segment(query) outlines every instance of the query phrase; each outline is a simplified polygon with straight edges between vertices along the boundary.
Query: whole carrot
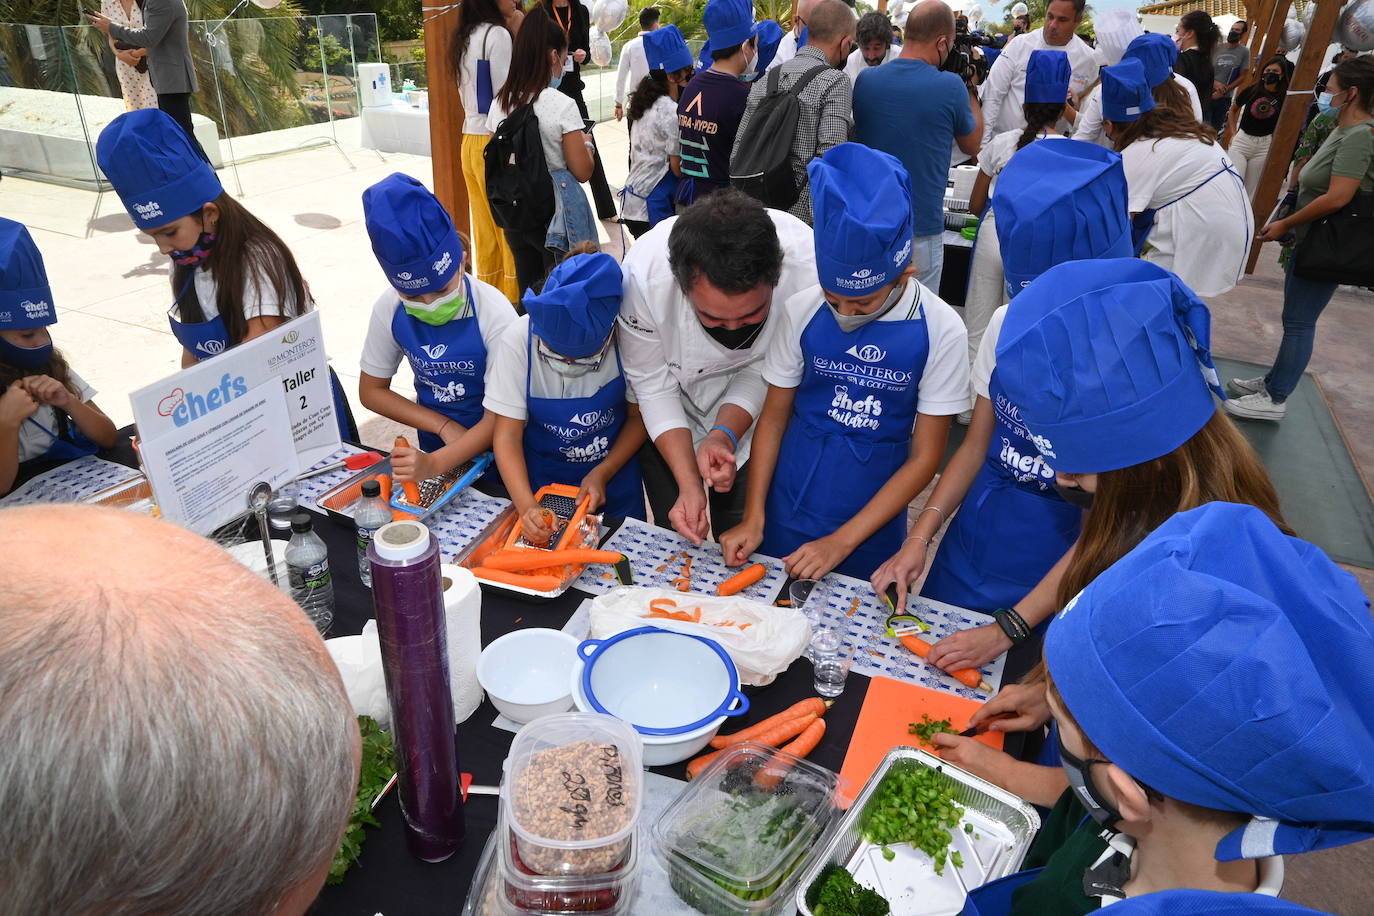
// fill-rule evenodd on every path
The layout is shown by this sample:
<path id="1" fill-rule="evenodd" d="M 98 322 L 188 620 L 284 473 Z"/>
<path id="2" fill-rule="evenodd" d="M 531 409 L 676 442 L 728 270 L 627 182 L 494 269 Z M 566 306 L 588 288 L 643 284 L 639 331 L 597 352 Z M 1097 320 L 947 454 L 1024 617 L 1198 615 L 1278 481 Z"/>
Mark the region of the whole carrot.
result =
<path id="1" fill-rule="evenodd" d="M 724 752 L 723 750 L 717 750 L 705 754 L 693 759 L 688 763 L 686 772 L 688 781 L 695 779 L 707 766 Z"/>
<path id="2" fill-rule="evenodd" d="M 401 482 L 402 488 L 404 492 L 406 500 L 413 505 L 420 505 L 420 494 L 418 485 L 414 480 Z M 394 442 L 393 448 L 410 448 L 409 444 L 407 440 L 404 436 L 397 436 Z"/>
<path id="3" fill-rule="evenodd" d="M 777 748 L 782 747 L 785 742 L 796 737 L 806 730 L 809 726 L 820 718 L 812 713 L 776 723 L 771 729 L 756 734 L 749 738 L 739 740 L 746 740 L 756 743 Z M 732 741 L 732 745 L 740 741 Z"/>
<path id="4" fill-rule="evenodd" d="M 823 719 L 817 718 L 796 738 L 780 750 L 784 753 L 800 758 L 806 756 L 818 745 L 825 732 L 825 723 Z M 755 784 L 766 791 L 774 791 L 791 768 L 790 760 L 782 759 L 776 755 L 755 774 Z"/>
<path id="5" fill-rule="evenodd" d="M 767 567 L 759 562 L 747 567 L 740 572 L 722 582 L 717 588 L 717 594 L 721 596 L 729 596 L 737 593 L 761 580 L 767 574 Z"/>
<path id="6" fill-rule="evenodd" d="M 770 730 L 781 723 L 793 720 L 808 715 L 823 716 L 833 701 L 826 701 L 816 696 L 797 703 L 785 710 L 740 731 L 724 736 L 718 735 L 710 741 L 710 747 L 722 748 L 747 740 L 755 740 L 755 736 Z"/>
<path id="7" fill-rule="evenodd" d="M 966 668 L 948 672 L 945 672 L 967 686 L 979 690 L 982 683 L 981 673 L 976 669 Z M 900 643 L 919 657 L 925 659 L 932 647 L 930 643 L 913 635 L 900 636 Z"/>

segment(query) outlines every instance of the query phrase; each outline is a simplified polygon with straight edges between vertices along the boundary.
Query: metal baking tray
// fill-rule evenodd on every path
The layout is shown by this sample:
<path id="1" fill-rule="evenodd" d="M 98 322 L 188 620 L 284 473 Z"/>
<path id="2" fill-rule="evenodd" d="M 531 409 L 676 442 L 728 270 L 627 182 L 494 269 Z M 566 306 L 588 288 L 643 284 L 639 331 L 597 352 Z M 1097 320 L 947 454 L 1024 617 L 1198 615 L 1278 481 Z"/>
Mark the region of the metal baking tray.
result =
<path id="1" fill-rule="evenodd" d="M 469 568 L 481 565 L 481 560 L 489 554 L 505 548 L 507 540 L 520 522 L 519 513 L 512 504 L 504 510 L 485 527 L 473 541 L 453 558 L 452 563 Z M 555 590 L 539 591 L 515 585 L 478 578 L 479 583 L 485 587 L 498 589 L 531 599 L 549 599 L 558 597 L 568 590 L 585 569 L 585 565 L 574 565 Z M 605 532 L 601 524 L 601 516 L 588 514 L 583 521 L 580 537 L 573 540 L 571 547 L 593 547 L 599 544 Z"/>
<path id="2" fill-rule="evenodd" d="M 354 503 L 336 507 L 327 505 L 330 499 L 363 480 L 382 474 L 391 475 L 391 459 L 388 457 L 358 472 L 315 498 L 315 507 L 336 522 L 349 526 L 354 525 L 351 509 Z M 420 484 L 422 493 L 430 493 L 433 504 L 415 516 L 420 522 L 425 522 L 440 510 L 466 486 L 457 486 L 475 467 L 471 461 Z M 435 495 L 442 492 L 442 499 Z"/>
<path id="3" fill-rule="evenodd" d="M 890 750 L 823 849 L 803 874 L 795 898 L 800 914 L 814 916 L 806 901 L 806 893 L 824 868 L 831 863 L 845 866 L 859 883 L 877 891 L 890 902 L 892 916 L 956 916 L 963 908 L 968 891 L 1018 870 L 1041 823 L 1033 806 L 1008 792 L 941 759 L 916 748 L 900 746 Z M 939 770 L 965 813 L 959 825 L 951 830 L 951 852 L 960 851 L 964 864 L 961 868 L 947 861 L 942 875 L 936 875 L 931 857 L 907 843 L 888 846 L 895 856 L 890 862 L 884 858 L 881 847 L 863 840 L 859 825 L 863 812 L 889 772 L 900 767 L 925 767 Z M 965 832 L 964 824 L 972 825 L 973 834 Z"/>

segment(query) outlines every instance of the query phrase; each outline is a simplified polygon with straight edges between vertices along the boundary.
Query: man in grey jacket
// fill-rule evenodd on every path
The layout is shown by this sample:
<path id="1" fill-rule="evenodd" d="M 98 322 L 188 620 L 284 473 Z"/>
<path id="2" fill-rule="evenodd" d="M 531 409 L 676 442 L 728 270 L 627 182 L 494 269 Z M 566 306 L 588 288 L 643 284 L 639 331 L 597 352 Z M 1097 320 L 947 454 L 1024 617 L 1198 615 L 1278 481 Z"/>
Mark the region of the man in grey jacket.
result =
<path id="1" fill-rule="evenodd" d="M 138 29 L 127 28 L 98 13 L 85 13 L 95 28 L 112 39 L 146 49 L 149 75 L 161 109 L 179 123 L 203 158 L 207 158 L 194 133 L 191 114 L 190 97 L 198 88 L 189 46 L 188 13 L 184 0 L 145 0 L 143 7 L 144 28 Z"/>

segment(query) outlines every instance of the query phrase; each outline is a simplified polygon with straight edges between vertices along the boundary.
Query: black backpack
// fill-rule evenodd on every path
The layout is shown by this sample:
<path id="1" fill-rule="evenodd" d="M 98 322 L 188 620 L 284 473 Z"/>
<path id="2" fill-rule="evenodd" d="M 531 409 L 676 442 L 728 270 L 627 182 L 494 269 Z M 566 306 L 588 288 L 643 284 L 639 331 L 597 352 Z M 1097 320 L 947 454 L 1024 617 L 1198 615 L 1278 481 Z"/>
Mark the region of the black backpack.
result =
<path id="1" fill-rule="evenodd" d="M 799 94 L 817 75 L 831 68 L 821 65 L 799 77 L 788 90 L 780 89 L 781 68 L 775 68 L 769 73 L 766 93 L 754 112 L 746 133 L 738 139 L 738 154 L 732 157 L 730 165 L 730 181 L 732 185 L 759 200 L 766 206 L 777 209 L 788 209 L 798 201 L 800 191 L 792 163 L 792 153 L 800 112 Z"/>
<path id="2" fill-rule="evenodd" d="M 554 185 L 548 169 L 543 149 L 538 118 L 531 103 L 519 108 L 499 123 L 484 151 L 486 191 L 495 223 L 501 228 L 517 231 L 537 231 L 547 229 L 555 210 Z"/>

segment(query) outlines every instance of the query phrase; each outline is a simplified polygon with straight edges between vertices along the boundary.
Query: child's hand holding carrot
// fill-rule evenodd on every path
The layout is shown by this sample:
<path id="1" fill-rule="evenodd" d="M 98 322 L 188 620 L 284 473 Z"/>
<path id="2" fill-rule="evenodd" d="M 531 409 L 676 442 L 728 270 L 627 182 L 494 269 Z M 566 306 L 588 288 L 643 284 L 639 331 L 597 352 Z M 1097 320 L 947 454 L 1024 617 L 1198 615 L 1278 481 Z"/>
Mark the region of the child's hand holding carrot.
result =
<path id="1" fill-rule="evenodd" d="M 589 499 L 589 512 L 596 512 L 605 502 L 607 481 L 605 475 L 599 471 L 602 465 L 598 465 L 583 478 L 577 496 L 578 504 L 585 498 Z"/>
<path id="2" fill-rule="evenodd" d="M 392 469 L 393 476 L 396 482 L 415 482 L 427 480 L 441 472 L 433 466 L 434 462 L 431 455 L 417 448 L 411 447 L 403 437 L 398 437 L 391 453 Z"/>
<path id="3" fill-rule="evenodd" d="M 556 517 L 550 510 L 544 509 L 536 505 L 525 511 L 521 516 L 522 533 L 525 540 L 532 544 L 541 545 L 548 544 L 554 534 L 556 522 Z"/>

